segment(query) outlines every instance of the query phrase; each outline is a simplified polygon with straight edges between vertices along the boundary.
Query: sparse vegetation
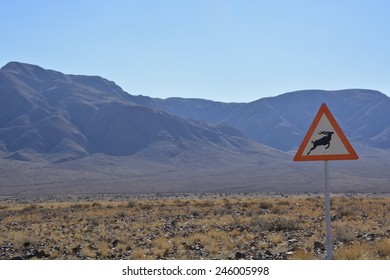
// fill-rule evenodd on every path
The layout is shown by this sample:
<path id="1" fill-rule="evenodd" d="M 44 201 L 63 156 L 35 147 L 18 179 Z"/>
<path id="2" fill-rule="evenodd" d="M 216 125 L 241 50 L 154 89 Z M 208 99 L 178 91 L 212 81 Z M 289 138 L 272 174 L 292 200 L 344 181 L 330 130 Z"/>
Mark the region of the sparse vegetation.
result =
<path id="1" fill-rule="evenodd" d="M 0 259 L 20 258 L 25 259 L 323 259 L 325 255 L 325 215 L 323 207 L 323 198 L 310 196 L 282 197 L 217 196 L 211 197 L 200 197 L 193 196 L 182 198 L 135 198 L 125 201 L 115 201 L 111 200 L 25 203 L 0 203 Z M 331 213 L 334 255 L 335 259 L 390 259 L 390 198 L 382 197 L 337 197 L 332 199 Z"/>

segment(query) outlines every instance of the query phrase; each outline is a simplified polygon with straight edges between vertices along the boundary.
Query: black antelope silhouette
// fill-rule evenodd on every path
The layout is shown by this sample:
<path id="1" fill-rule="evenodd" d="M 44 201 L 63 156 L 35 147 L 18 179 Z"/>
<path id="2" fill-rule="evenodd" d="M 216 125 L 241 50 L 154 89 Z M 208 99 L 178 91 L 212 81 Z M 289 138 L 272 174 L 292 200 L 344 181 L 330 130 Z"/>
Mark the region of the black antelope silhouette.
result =
<path id="1" fill-rule="evenodd" d="M 332 135 L 335 132 L 327 131 L 321 131 L 317 134 L 327 135 L 315 141 L 311 141 L 312 144 L 313 142 L 313 147 L 311 148 L 307 154 L 308 156 L 312 150 L 313 150 L 318 146 L 326 146 L 325 149 L 327 149 L 329 148 Z"/>

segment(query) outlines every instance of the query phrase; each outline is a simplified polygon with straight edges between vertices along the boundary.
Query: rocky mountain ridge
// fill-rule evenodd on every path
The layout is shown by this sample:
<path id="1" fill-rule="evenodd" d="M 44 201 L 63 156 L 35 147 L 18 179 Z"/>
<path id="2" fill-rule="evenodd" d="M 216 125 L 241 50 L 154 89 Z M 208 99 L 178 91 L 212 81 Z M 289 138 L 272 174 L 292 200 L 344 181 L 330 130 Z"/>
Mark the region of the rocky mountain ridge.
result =
<path id="1" fill-rule="evenodd" d="M 51 70 L 46 70 L 38 66 L 13 62 L 6 65 L 0 71 L 0 95 L 2 101 L 0 107 L 0 146 L 3 151 L 9 153 L 11 158 L 28 160 L 34 154 L 47 155 L 57 161 L 69 160 L 97 153 L 101 153 L 112 156 L 128 156 L 152 147 L 156 153 L 155 157 L 175 155 L 186 149 L 194 147 L 223 151 L 241 152 L 262 147 L 235 129 L 221 125 L 213 125 L 203 122 L 186 120 L 156 108 L 148 107 L 132 102 L 134 98 L 114 83 L 99 77 L 67 75 Z"/>

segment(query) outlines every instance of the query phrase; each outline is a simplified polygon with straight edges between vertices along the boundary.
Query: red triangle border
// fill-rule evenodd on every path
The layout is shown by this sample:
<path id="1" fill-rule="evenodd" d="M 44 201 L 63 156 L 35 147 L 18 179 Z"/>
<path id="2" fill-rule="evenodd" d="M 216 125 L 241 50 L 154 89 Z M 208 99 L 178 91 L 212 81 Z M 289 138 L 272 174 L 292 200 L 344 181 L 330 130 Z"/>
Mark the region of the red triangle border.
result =
<path id="1" fill-rule="evenodd" d="M 356 160 L 359 158 L 357 154 L 343 132 L 335 119 L 328 108 L 324 102 L 320 108 L 311 125 L 307 133 L 296 153 L 293 159 L 295 161 L 316 161 L 339 160 Z M 321 118 L 325 113 L 325 117 L 326 116 L 348 152 L 348 154 L 343 154 L 321 155 L 303 155 L 305 148 L 310 140 L 316 129 Z"/>

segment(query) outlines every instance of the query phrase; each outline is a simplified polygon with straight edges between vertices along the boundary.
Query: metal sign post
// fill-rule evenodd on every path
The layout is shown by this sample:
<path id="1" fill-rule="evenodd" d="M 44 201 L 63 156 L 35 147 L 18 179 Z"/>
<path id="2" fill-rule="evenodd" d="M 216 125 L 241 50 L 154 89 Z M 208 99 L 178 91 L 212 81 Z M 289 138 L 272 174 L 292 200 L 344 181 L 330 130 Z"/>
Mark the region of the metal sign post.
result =
<path id="1" fill-rule="evenodd" d="M 330 208 L 330 203 L 329 182 L 329 174 L 328 161 L 326 160 L 325 159 L 324 164 L 325 192 L 325 201 L 326 221 L 326 244 L 327 256 L 327 260 L 332 260 L 332 248 L 331 229 Z"/>
<path id="2" fill-rule="evenodd" d="M 293 161 L 324 161 L 325 198 L 326 224 L 326 241 L 327 259 L 332 261 L 332 246 L 331 233 L 330 204 L 329 179 L 328 160 L 356 160 L 359 158 L 352 146 L 346 137 L 335 119 L 326 105 L 323 103 L 315 117 L 307 133 L 297 151 L 294 157 Z"/>

